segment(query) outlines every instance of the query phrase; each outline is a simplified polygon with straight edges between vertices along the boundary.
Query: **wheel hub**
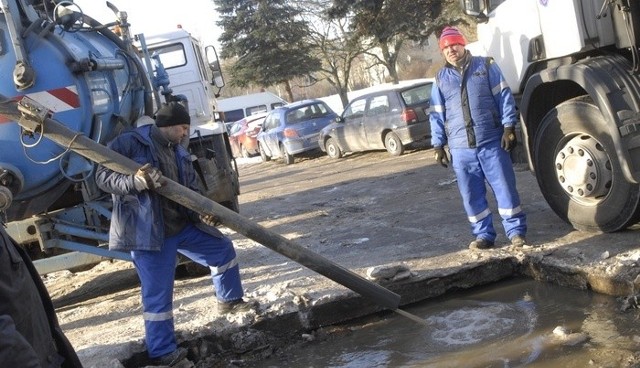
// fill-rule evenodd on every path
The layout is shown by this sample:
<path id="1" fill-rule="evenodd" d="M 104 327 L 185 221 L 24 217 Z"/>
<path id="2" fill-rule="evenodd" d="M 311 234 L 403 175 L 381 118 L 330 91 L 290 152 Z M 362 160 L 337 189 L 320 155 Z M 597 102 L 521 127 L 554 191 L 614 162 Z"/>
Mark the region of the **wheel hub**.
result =
<path id="1" fill-rule="evenodd" d="M 557 180 L 566 193 L 573 197 L 582 198 L 589 198 L 593 199 L 604 196 L 608 193 L 611 186 L 612 178 L 611 164 L 609 159 L 601 144 L 592 137 L 587 135 L 580 135 L 571 139 L 556 155 L 555 163 Z"/>

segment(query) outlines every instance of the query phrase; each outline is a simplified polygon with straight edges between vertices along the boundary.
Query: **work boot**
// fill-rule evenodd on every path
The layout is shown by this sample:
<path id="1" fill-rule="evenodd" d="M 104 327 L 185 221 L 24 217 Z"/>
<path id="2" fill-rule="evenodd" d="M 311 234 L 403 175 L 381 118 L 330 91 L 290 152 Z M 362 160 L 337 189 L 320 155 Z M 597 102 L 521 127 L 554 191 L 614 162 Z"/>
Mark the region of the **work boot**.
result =
<path id="1" fill-rule="evenodd" d="M 181 361 L 186 358 L 188 352 L 186 348 L 179 347 L 172 352 L 160 357 L 152 359 L 152 363 L 157 366 L 166 366 L 171 367 L 175 365 Z"/>
<path id="2" fill-rule="evenodd" d="M 258 305 L 257 301 L 245 301 L 243 298 L 228 302 L 224 302 L 218 301 L 218 305 L 217 309 L 220 314 L 234 313 L 254 311 L 257 311 Z"/>
<path id="3" fill-rule="evenodd" d="M 509 240 L 511 240 L 511 244 L 515 247 L 522 247 L 526 244 L 526 240 L 523 236 L 519 235 L 515 235 Z"/>
<path id="4" fill-rule="evenodd" d="M 495 244 L 494 243 L 482 238 L 477 238 L 469 244 L 469 249 L 486 249 L 491 247 Z"/>

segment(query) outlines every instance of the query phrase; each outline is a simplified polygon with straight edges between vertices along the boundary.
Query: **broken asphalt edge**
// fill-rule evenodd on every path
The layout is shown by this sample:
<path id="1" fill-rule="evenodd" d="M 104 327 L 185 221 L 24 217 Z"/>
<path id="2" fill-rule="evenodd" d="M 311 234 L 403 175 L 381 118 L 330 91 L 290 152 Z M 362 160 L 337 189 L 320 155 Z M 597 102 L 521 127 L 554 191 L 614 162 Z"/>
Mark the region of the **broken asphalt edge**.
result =
<path id="1" fill-rule="evenodd" d="M 402 263 L 412 271 L 410 277 L 397 281 L 375 281 L 401 296 L 401 308 L 441 296 L 451 292 L 483 286 L 513 277 L 525 277 L 558 285 L 614 296 L 626 296 L 634 293 L 640 280 L 639 256 L 627 257 L 623 254 L 607 259 L 597 259 L 585 262 L 576 262 L 575 256 L 566 258 L 554 256 L 554 246 L 519 248 L 508 247 L 485 250 L 464 250 L 426 259 L 412 259 Z M 324 327 L 337 325 L 382 312 L 384 308 L 350 290 L 344 288 L 332 293 L 331 298 L 324 298 L 308 303 L 299 303 L 297 311 L 270 311 L 264 314 L 258 313 L 252 318 L 242 318 L 235 323 L 233 328 L 221 331 L 209 324 L 196 331 L 176 331 L 179 344 L 190 348 L 190 355 L 202 358 L 217 351 L 230 351 L 236 354 L 242 354 L 243 350 L 260 350 L 260 346 L 234 346 L 233 336 L 250 330 L 260 334 L 283 339 L 301 339 L 311 331 Z M 135 366 L 136 361 L 143 365 L 146 355 L 143 341 L 132 341 L 118 346 L 96 346 L 78 351 L 78 355 L 86 368 L 120 368 L 125 366 Z M 313 292 L 321 294 L 321 289 Z M 358 269 L 356 273 L 365 273 Z"/>

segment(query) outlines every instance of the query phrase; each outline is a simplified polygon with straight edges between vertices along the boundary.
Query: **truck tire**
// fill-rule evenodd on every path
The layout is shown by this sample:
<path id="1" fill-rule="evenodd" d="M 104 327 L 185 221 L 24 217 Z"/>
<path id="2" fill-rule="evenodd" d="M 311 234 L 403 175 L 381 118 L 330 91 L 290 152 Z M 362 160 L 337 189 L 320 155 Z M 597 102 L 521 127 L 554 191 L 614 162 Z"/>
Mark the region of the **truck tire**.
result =
<path id="1" fill-rule="evenodd" d="M 583 96 L 564 102 L 551 111 L 543 118 L 539 129 L 535 136 L 533 156 L 538 184 L 545 199 L 558 216 L 569 223 L 577 230 L 612 232 L 626 228 L 637 221 L 639 212 L 640 186 L 627 182 L 624 178 L 612 139 L 603 128 L 607 123 L 599 110 L 589 97 Z"/>

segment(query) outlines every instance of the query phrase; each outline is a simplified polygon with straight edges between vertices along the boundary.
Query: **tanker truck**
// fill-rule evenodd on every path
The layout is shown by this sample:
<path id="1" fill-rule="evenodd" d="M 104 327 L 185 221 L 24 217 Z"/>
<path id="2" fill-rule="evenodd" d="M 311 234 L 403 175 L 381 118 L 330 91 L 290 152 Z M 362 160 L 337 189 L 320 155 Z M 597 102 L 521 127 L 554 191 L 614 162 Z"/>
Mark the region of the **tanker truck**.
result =
<path id="1" fill-rule="evenodd" d="M 100 24 L 71 1 L 0 0 L 2 4 L 0 16 L 0 94 L 5 98 L 0 103 L 28 100 L 38 104 L 52 118 L 81 136 L 104 145 L 124 130 L 150 122 L 160 104 L 177 100 L 187 106 L 192 116 L 189 150 L 207 197 L 237 212 L 239 188 L 237 170 L 233 163 L 225 127 L 214 119 L 214 98 L 224 85 L 216 51 L 211 45 L 204 49 L 185 30 L 177 30 L 162 36 L 131 35 L 126 12 L 121 12 L 111 3 L 106 2 L 115 15 L 113 24 Z M 58 270 L 85 267 L 106 258 L 130 260 L 130 254 L 108 250 L 108 229 L 111 212 L 111 197 L 97 188 L 94 179 L 95 163 L 71 150 L 44 138 L 42 134 L 26 131 L 14 120 L 0 115 L 0 219 L 14 239 L 29 251 L 40 274 Z"/>
<path id="2" fill-rule="evenodd" d="M 520 111 L 521 139 L 530 169 L 534 174 L 545 199 L 557 215 L 578 230 L 612 232 L 627 228 L 638 221 L 640 212 L 640 53 L 638 49 L 640 33 L 640 1 L 624 0 L 461 0 L 464 13 L 476 17 L 478 41 L 472 44 L 471 53 L 492 56 L 504 73 L 507 82 L 514 93 Z"/>

